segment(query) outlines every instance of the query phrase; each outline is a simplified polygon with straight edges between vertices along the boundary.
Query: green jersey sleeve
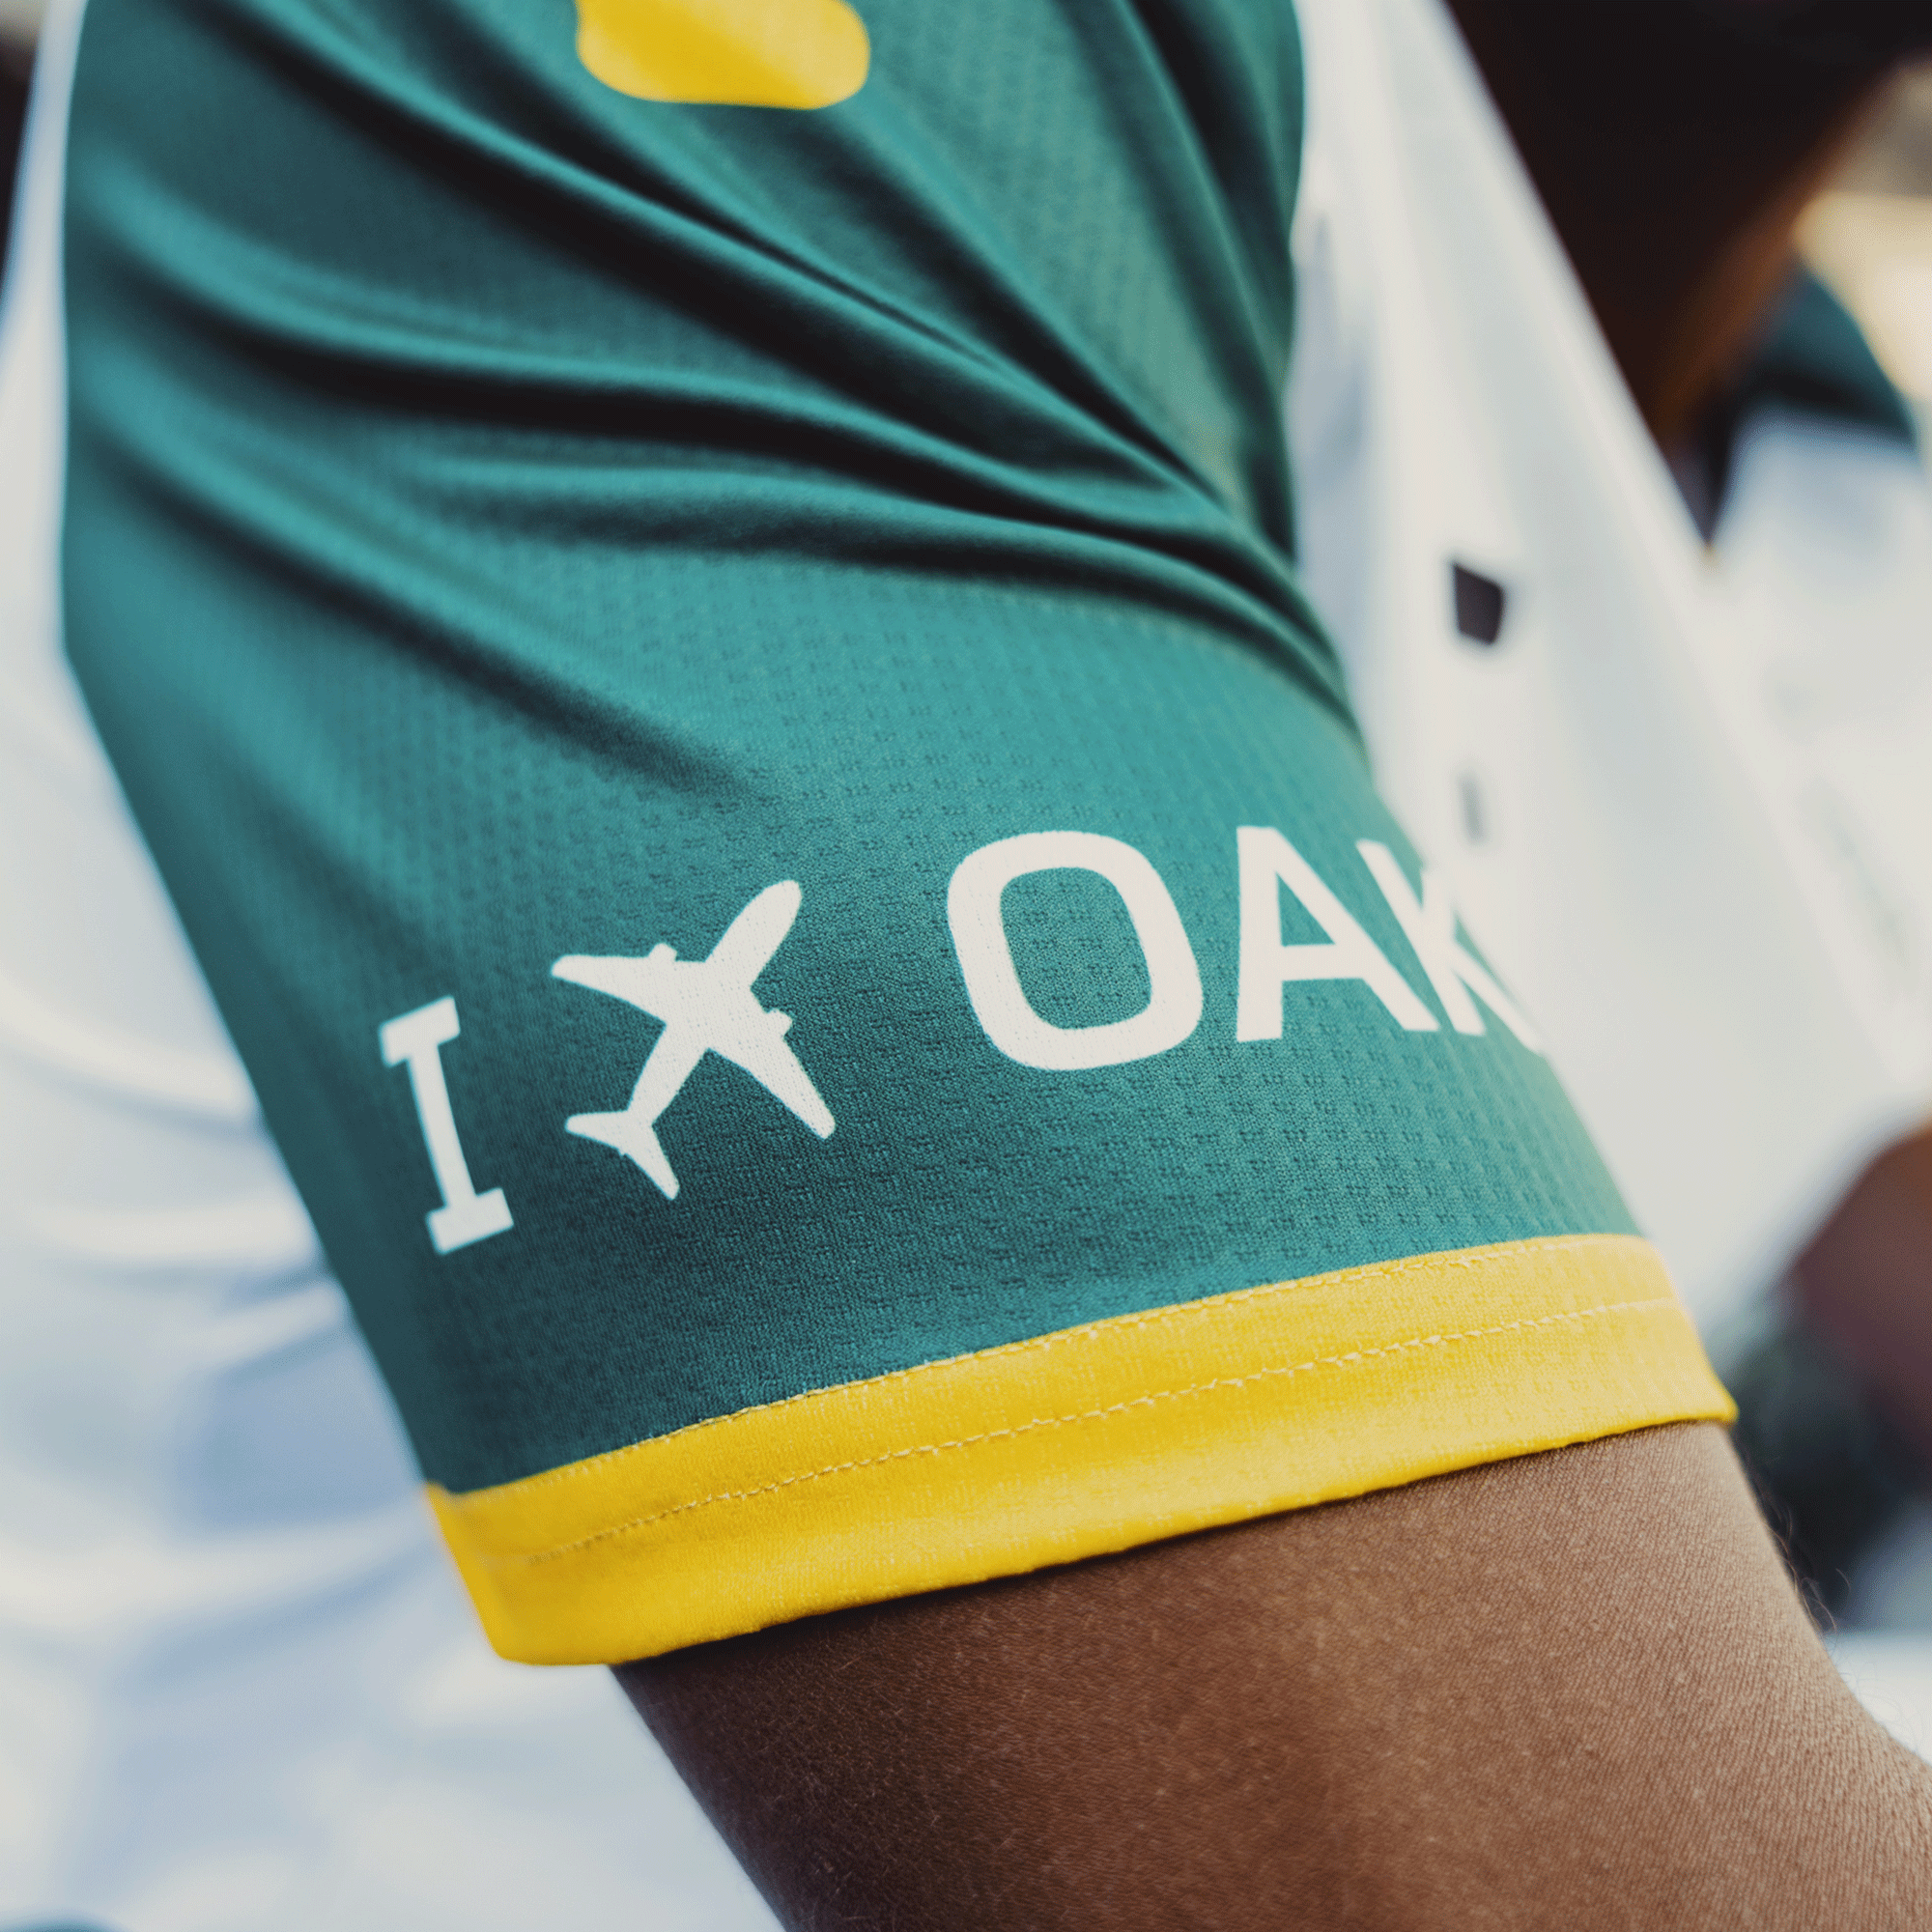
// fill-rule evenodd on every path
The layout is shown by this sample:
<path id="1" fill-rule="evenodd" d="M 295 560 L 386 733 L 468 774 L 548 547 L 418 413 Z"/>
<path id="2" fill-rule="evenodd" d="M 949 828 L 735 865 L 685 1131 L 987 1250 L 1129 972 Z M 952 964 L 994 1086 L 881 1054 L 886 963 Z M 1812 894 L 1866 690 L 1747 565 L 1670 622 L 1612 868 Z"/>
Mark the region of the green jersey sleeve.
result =
<path id="1" fill-rule="evenodd" d="M 496 1645 L 531 1662 L 618 1661 L 830 1608 L 1022 1571 L 1589 1436 L 1728 1409 L 1654 1254 L 1637 1236 L 1519 1010 L 1375 797 L 1328 647 L 1297 586 L 1279 401 L 1293 311 L 1288 242 L 1300 139 L 1297 39 L 1284 0 L 91 0 L 74 92 L 66 233 L 71 431 L 63 581 L 69 655 L 290 1166 L 406 1420 L 445 1531 Z"/>

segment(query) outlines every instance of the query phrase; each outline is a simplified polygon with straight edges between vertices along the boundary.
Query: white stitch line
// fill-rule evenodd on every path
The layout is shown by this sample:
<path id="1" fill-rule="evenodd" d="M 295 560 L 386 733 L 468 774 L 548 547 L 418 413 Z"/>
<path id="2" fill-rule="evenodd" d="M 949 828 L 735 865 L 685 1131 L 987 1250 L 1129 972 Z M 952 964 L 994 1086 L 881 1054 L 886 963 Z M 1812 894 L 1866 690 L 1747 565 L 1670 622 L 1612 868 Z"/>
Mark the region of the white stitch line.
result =
<path id="1" fill-rule="evenodd" d="M 748 1491 L 717 1492 L 613 1525 L 569 1543 L 537 1551 L 502 1556 L 485 1553 L 482 1559 L 493 1570 L 542 1563 L 697 1509 L 723 1503 L 744 1502 L 794 1486 L 921 1455 L 934 1455 L 1049 1429 L 1093 1421 L 1135 1407 L 1326 1368 L 1343 1368 L 1374 1358 L 1419 1349 L 1532 1330 L 1565 1321 L 1579 1321 L 1609 1314 L 1665 1307 L 1683 1313 L 1675 1295 L 1607 1304 L 1474 1330 L 1433 1335 L 1334 1356 L 1255 1370 L 1244 1376 L 1216 1378 L 1179 1389 L 1156 1391 L 1083 1412 L 1033 1419 L 1024 1424 L 943 1442 L 911 1446 L 788 1476 Z"/>
<path id="2" fill-rule="evenodd" d="M 633 1456 L 644 1447 L 694 1435 L 746 1417 L 847 1396 L 854 1390 L 882 1389 L 969 1361 L 982 1361 L 1056 1348 L 1104 1332 L 1152 1326 L 1179 1320 L 1207 1321 L 1222 1310 L 1264 1297 L 1373 1280 L 1394 1280 L 1409 1273 L 1447 1266 L 1477 1270 L 1526 1255 L 1541 1256 L 1606 1246 L 1640 1247 L 1655 1261 L 1655 1249 L 1639 1236 L 1592 1235 L 1567 1238 L 1538 1237 L 1473 1250 L 1433 1252 L 1353 1269 L 1287 1280 L 1112 1318 L 1037 1337 L 931 1361 L 859 1381 L 835 1384 L 734 1411 L 490 1489 L 451 1494 L 458 1505 L 492 1494 L 496 1489 L 526 1492 L 581 1480 L 609 1463 Z"/>

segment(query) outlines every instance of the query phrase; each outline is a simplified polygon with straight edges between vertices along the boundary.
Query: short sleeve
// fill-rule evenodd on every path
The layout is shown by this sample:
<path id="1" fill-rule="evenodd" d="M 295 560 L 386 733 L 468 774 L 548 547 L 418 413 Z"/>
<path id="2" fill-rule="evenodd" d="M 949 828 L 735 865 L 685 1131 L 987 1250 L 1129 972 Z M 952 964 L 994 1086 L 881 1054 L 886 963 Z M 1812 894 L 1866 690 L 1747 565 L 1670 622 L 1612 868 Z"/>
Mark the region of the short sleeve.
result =
<path id="1" fill-rule="evenodd" d="M 1656 1422 L 1729 1413 L 1660 1263 L 1634 1231 L 1516 1005 L 1374 795 L 1329 649 L 1298 585 L 1279 405 L 1293 308 L 1288 247 L 1299 142 L 1299 57 L 1287 7 L 1216 0 L 727 4 L 529 0 L 91 0 L 74 92 L 67 226 L 70 445 L 64 568 L 68 652 L 286 1158 L 398 1402 L 450 1545 L 497 1647 L 530 1662 L 616 1662 L 837 1607 L 1014 1573 Z"/>

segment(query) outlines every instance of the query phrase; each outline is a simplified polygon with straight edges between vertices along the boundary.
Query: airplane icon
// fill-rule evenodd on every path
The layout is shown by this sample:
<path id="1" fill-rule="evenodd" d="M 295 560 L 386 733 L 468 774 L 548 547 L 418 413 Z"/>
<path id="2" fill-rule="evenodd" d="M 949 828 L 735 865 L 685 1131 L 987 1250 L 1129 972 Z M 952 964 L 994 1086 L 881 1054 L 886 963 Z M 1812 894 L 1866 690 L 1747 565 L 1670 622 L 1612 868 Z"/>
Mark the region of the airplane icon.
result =
<path id="1" fill-rule="evenodd" d="M 736 916 L 705 960 L 681 961 L 670 945 L 659 943 L 644 958 L 564 955 L 552 966 L 552 975 L 626 1001 L 665 1023 L 624 1111 L 576 1115 L 565 1122 L 569 1132 L 605 1143 L 632 1159 L 670 1200 L 680 1187 L 654 1126 L 707 1052 L 716 1052 L 752 1075 L 821 1139 L 834 1132 L 835 1121 L 783 1037 L 793 1023 L 790 1015 L 762 1008 L 751 987 L 787 935 L 803 901 L 800 885 L 786 880 L 764 889 Z"/>

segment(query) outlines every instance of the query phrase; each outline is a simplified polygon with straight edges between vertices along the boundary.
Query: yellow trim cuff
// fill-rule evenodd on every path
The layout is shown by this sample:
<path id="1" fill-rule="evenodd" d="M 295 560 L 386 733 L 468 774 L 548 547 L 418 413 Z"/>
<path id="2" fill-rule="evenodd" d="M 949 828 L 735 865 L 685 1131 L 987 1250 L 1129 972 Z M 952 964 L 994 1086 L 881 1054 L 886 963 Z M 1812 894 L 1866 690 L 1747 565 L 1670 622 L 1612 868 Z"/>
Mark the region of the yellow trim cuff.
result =
<path id="1" fill-rule="evenodd" d="M 1652 1247 L 1635 1237 L 1589 1235 L 1435 1254 L 1257 1288 L 1121 1318 L 753 1408 L 495 1489 L 430 1497 L 493 1643 L 504 1657 L 539 1663 L 618 1662 L 851 1605 L 1011 1575 L 1659 1423 L 1735 1416 Z"/>

